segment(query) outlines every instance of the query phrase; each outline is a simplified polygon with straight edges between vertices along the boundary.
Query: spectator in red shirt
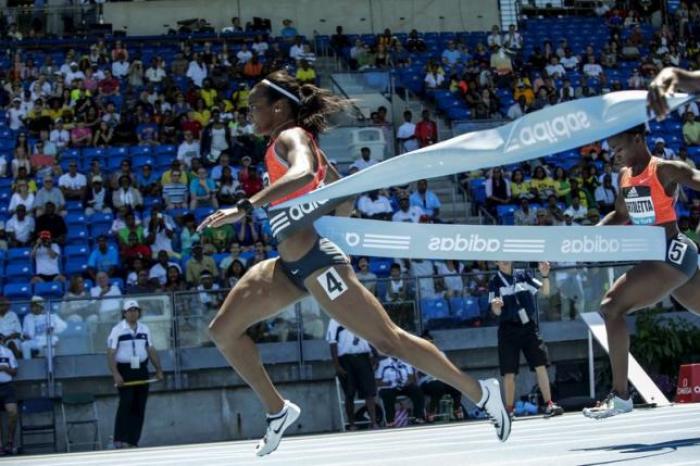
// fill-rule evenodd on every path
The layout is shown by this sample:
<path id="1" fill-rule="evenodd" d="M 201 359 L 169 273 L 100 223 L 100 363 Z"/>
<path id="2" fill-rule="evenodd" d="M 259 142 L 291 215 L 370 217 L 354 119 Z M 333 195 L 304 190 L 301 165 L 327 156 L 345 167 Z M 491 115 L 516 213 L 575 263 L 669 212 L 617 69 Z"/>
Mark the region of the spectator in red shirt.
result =
<path id="1" fill-rule="evenodd" d="M 438 138 L 437 127 L 436 123 L 430 119 L 430 114 L 429 110 L 423 110 L 422 115 L 422 120 L 416 124 L 415 135 L 421 147 L 424 147 L 436 143 Z"/>
<path id="2" fill-rule="evenodd" d="M 99 95 L 102 97 L 117 95 L 119 94 L 120 86 L 119 80 L 113 77 L 111 70 L 104 70 L 105 78 L 98 83 L 98 87 Z"/>
<path id="3" fill-rule="evenodd" d="M 263 189 L 263 184 L 261 178 L 255 170 L 250 170 L 247 177 L 245 177 L 245 180 L 242 180 L 241 185 L 246 194 L 246 197 L 250 198 L 255 194 Z"/>
<path id="4" fill-rule="evenodd" d="M 200 131 L 202 130 L 202 124 L 192 118 L 192 112 L 187 112 L 189 113 L 183 115 L 180 125 L 182 131 L 185 132 L 190 131 L 195 139 L 199 139 L 200 135 Z"/>
<path id="5" fill-rule="evenodd" d="M 139 242 L 138 235 L 134 230 L 128 233 L 128 243 L 122 249 L 122 258 L 126 260 L 129 264 L 133 259 L 138 258 L 147 263 L 149 262 L 152 254 L 149 246 Z"/>

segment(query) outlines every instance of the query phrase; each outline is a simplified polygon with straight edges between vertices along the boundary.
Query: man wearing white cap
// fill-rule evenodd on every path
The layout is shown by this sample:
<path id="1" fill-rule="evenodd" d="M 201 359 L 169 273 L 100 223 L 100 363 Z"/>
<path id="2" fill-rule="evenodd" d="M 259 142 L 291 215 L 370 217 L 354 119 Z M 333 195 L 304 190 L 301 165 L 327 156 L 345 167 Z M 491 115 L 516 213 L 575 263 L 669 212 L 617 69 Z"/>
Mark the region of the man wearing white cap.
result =
<path id="1" fill-rule="evenodd" d="M 22 100 L 20 97 L 15 97 L 12 101 L 10 108 L 6 111 L 6 117 L 8 121 L 10 129 L 14 130 L 14 131 L 18 130 L 24 126 L 24 120 L 27 114 L 26 110 L 21 106 Z"/>
<path id="2" fill-rule="evenodd" d="M 119 404 L 116 415 L 114 433 L 114 448 L 125 448 L 137 446 L 141 435 L 149 389 L 148 383 L 124 386 L 126 382 L 145 381 L 149 379 L 148 363 L 149 358 L 156 370 L 156 379 L 163 380 L 163 375 L 157 352 L 153 346 L 152 338 L 149 328 L 139 321 L 141 310 L 139 303 L 135 300 L 131 299 L 125 301 L 123 308 L 123 320 L 114 326 L 108 338 L 108 364 L 119 392 Z"/>
<path id="3" fill-rule="evenodd" d="M 667 160 L 673 160 L 676 156 L 675 151 L 665 146 L 665 140 L 661 137 L 657 137 L 654 141 L 655 145 L 653 151 L 653 155 L 663 158 Z"/>
<path id="4" fill-rule="evenodd" d="M 85 74 L 79 68 L 77 62 L 70 62 L 70 69 L 65 75 L 64 82 L 66 86 L 71 86 L 74 80 L 85 80 Z"/>
<path id="5" fill-rule="evenodd" d="M 54 347 L 58 340 L 57 334 L 61 333 L 66 329 L 67 325 L 57 314 L 53 313 L 49 315 L 45 313 L 45 303 L 43 298 L 39 296 L 33 296 L 31 299 L 31 312 L 24 317 L 23 326 L 24 341 L 21 344 L 23 359 L 31 359 L 32 354 L 32 350 L 40 350 L 47 346 L 49 336 L 51 336 L 51 343 Z"/>

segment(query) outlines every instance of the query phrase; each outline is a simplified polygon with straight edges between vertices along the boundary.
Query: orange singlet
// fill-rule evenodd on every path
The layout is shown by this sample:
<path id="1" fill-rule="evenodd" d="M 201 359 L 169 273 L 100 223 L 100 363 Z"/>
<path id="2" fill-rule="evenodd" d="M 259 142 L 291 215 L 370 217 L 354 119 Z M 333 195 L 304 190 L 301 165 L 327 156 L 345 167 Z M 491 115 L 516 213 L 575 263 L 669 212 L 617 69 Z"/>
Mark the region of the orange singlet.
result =
<path id="1" fill-rule="evenodd" d="M 620 177 L 620 184 L 631 222 L 635 225 L 657 225 L 675 221 L 677 217 L 674 205 L 676 197 L 667 195 L 663 186 L 658 178 L 657 170 L 660 159 L 652 156 L 649 163 L 643 172 L 636 176 L 631 176 L 631 169 L 624 170 Z"/>
<path id="2" fill-rule="evenodd" d="M 310 192 L 320 186 L 325 178 L 326 172 L 325 162 L 313 136 L 307 132 L 310 139 L 313 151 L 317 161 L 317 168 L 313 180 L 305 186 L 294 192 L 282 198 L 270 203 L 270 205 L 276 205 Z M 268 146 L 265 155 L 265 163 L 269 178 L 270 185 L 275 182 L 285 174 L 289 168 L 289 164 L 277 154 L 275 148 L 276 138 Z"/>

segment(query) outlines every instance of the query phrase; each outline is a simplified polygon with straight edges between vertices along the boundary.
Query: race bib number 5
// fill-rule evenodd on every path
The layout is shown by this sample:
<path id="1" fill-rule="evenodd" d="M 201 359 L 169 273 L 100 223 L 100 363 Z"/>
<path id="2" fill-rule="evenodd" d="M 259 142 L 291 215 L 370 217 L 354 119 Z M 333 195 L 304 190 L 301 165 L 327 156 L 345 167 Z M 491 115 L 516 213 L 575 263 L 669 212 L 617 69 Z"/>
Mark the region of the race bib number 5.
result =
<path id="1" fill-rule="evenodd" d="M 668 250 L 667 256 L 669 261 L 678 265 L 682 264 L 685 255 L 688 247 L 687 244 L 677 240 L 672 240 Z"/>
<path id="2" fill-rule="evenodd" d="M 317 277 L 319 283 L 326 293 L 329 299 L 333 301 L 348 290 L 348 286 L 344 281 L 335 268 L 332 267 Z"/>

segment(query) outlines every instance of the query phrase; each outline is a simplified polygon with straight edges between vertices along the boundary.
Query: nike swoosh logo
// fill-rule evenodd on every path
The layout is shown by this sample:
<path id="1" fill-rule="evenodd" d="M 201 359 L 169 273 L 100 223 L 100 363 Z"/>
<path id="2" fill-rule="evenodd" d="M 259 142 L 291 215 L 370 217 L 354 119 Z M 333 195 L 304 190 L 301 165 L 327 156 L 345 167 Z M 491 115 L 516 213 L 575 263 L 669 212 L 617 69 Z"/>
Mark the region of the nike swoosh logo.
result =
<path id="1" fill-rule="evenodd" d="M 273 429 L 273 431 L 275 434 L 279 434 L 283 427 L 289 411 L 286 411 L 282 417 L 281 418 L 280 417 L 281 421 L 279 428 L 275 429 Z"/>
<path id="2" fill-rule="evenodd" d="M 294 275 L 297 275 L 300 271 L 299 269 L 295 269 L 290 272 Z"/>

